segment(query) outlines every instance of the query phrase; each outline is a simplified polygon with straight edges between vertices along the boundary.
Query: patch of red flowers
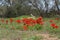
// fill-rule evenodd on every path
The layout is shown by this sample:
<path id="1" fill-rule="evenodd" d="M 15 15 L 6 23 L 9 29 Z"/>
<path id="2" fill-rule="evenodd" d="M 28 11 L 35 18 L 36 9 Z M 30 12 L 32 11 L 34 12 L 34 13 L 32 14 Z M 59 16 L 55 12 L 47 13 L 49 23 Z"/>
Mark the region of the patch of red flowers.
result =
<path id="1" fill-rule="evenodd" d="M 54 28 L 58 28 L 58 26 L 54 23 L 53 23 L 50 25 Z"/>
<path id="2" fill-rule="evenodd" d="M 37 24 L 36 20 L 34 20 L 30 21 L 34 24 Z"/>
<path id="3" fill-rule="evenodd" d="M 33 19 L 29 19 L 25 18 L 21 20 L 23 21 L 22 22 L 26 25 L 30 26 L 31 24 L 31 20 Z"/>
<path id="4" fill-rule="evenodd" d="M 23 27 L 24 30 L 28 30 L 28 28 L 25 24 Z"/>
<path id="5" fill-rule="evenodd" d="M 18 23 L 21 23 L 21 20 L 19 19 L 15 21 Z"/>
<path id="6" fill-rule="evenodd" d="M 43 25 L 44 23 L 43 19 L 44 18 L 40 17 L 36 20 L 37 22 L 37 24 Z"/>

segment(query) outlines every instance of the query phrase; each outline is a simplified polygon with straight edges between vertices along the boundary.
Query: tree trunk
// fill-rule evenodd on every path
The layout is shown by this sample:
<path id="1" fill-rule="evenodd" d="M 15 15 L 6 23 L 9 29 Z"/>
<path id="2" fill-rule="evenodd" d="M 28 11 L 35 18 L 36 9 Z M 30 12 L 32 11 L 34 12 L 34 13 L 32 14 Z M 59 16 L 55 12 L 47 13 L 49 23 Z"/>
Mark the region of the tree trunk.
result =
<path id="1" fill-rule="evenodd" d="M 58 4 L 58 0 L 55 0 L 55 4 L 56 6 L 58 11 L 57 12 L 60 16 Z"/>
<path id="2" fill-rule="evenodd" d="M 47 0 L 43 0 L 45 1 L 45 7 L 46 9 L 45 16 L 48 17 L 48 5 Z"/>

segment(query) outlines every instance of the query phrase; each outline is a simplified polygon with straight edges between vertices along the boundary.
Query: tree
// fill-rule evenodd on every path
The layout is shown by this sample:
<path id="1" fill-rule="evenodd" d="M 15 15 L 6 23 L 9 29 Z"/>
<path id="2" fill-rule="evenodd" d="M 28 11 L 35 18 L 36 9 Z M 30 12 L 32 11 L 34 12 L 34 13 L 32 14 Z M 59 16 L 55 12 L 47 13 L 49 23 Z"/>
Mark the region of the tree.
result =
<path id="1" fill-rule="evenodd" d="M 58 14 L 60 14 L 59 12 L 60 10 L 58 6 L 58 4 L 59 0 L 55 0 L 55 4 L 57 8 Z"/>
<path id="2" fill-rule="evenodd" d="M 45 16 L 49 17 L 47 16 L 49 16 L 48 13 L 48 1 L 50 0 L 44 0 L 45 2 L 45 9 L 46 7 Z"/>

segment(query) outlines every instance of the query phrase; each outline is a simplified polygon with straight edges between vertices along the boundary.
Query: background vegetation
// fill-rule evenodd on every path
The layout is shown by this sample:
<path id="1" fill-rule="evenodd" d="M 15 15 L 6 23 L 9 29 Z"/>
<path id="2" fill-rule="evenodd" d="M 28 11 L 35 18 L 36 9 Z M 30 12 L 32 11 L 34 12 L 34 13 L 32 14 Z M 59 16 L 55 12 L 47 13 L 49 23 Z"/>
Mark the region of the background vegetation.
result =
<path id="1" fill-rule="evenodd" d="M 59 8 L 60 4 L 60 0 L 1 0 L 3 1 L 0 0 L 1 1 L 0 8 L 0 17 L 14 17 L 24 15 L 28 15 L 33 14 L 35 16 L 40 16 L 40 15 L 44 17 L 51 17 L 56 15 L 60 15 L 60 6 Z"/>

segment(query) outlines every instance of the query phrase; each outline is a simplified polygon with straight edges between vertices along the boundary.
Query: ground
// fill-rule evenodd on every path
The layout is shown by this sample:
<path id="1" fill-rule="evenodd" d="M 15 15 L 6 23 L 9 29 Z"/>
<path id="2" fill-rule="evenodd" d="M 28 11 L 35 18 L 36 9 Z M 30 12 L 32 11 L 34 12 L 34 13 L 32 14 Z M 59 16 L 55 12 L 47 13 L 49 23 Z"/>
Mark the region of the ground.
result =
<path id="1" fill-rule="evenodd" d="M 10 31 L 3 29 L 5 30 L 1 29 L 0 32 L 0 40 L 28 40 L 29 37 L 29 40 L 33 39 L 32 40 L 35 40 L 32 38 L 36 37 L 35 36 L 39 38 L 40 39 L 35 39 L 38 40 L 60 40 L 59 38 L 54 35 L 47 33 L 36 31 L 20 31 L 16 30 L 18 31 L 12 30 L 8 30 Z M 31 39 L 30 39 L 30 38 L 31 38 Z"/>

